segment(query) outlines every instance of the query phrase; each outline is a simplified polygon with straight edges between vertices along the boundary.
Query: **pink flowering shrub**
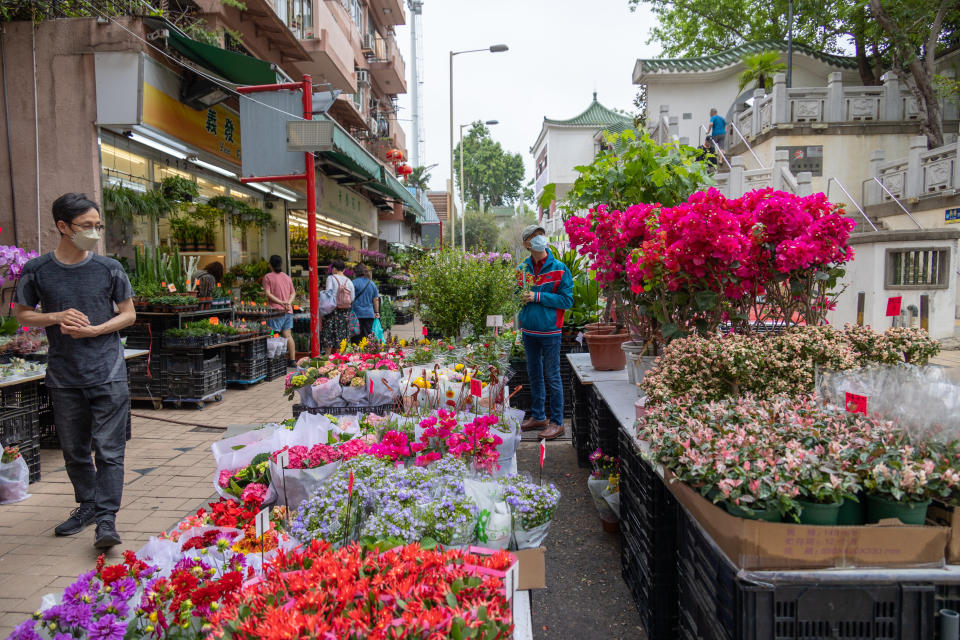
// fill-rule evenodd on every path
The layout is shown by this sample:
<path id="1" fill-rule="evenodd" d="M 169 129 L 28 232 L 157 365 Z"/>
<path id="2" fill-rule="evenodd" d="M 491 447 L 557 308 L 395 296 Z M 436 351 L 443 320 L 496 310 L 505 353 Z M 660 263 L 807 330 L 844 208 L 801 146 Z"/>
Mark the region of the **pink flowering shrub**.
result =
<path id="1" fill-rule="evenodd" d="M 694 335 L 671 341 L 640 383 L 650 404 L 665 403 L 682 396 L 699 401 L 712 401 L 748 393 L 763 398 L 779 395 L 805 395 L 814 391 L 816 369 L 842 371 L 872 364 L 894 364 L 905 361 L 921 364 L 940 349 L 923 329 L 890 329 L 880 334 L 869 328 L 847 324 L 842 330 L 829 325 L 794 327 L 775 335 L 744 334 Z"/>
<path id="2" fill-rule="evenodd" d="M 461 429 L 455 412 L 440 410 L 419 422 L 422 430 L 419 440 L 409 447 L 416 455 L 415 466 L 426 466 L 440 459 L 447 453 L 472 463 L 476 470 L 491 472 L 500 468 L 498 463 L 499 455 L 497 447 L 503 443 L 502 438 L 490 429 L 499 421 L 498 416 L 488 415 L 478 416 Z"/>
<path id="3" fill-rule="evenodd" d="M 658 204 L 635 204 L 622 211 L 599 205 L 585 217 L 571 216 L 565 225 L 572 246 L 589 259 L 598 281 L 618 299 L 618 311 L 637 339 L 649 338 L 654 327 L 665 340 L 695 331 L 706 332 L 727 321 L 740 329 L 761 321 L 780 325 L 821 324 L 833 301 L 831 291 L 844 272 L 839 266 L 853 259 L 853 250 L 846 244 L 855 223 L 821 193 L 803 197 L 770 189 L 756 190 L 736 199 L 729 199 L 713 188 L 693 194 L 687 201 L 669 209 Z"/>
<path id="4" fill-rule="evenodd" d="M 748 396 L 711 403 L 693 403 L 686 399 L 654 407 L 637 422 L 637 437 L 650 443 L 650 459 L 672 471 L 681 480 L 714 502 L 725 502 L 758 510 L 775 508 L 785 515 L 796 517 L 802 507 L 796 500 L 831 504 L 857 495 L 859 491 L 898 500 L 921 501 L 934 497 L 955 502 L 959 481 L 956 444 L 911 444 L 904 432 L 889 424 L 858 414 L 828 411 L 818 408 L 812 397 L 775 397 L 765 401 Z"/>

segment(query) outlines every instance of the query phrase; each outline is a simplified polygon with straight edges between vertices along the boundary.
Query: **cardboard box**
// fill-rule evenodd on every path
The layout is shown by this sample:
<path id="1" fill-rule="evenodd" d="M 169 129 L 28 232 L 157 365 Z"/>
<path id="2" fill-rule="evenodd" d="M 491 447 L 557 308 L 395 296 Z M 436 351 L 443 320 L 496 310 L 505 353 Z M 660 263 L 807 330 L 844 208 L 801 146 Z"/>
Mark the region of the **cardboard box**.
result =
<path id="1" fill-rule="evenodd" d="M 539 547 L 540 548 L 527 549 L 512 551 L 518 561 L 519 567 L 519 572 L 517 590 L 543 589 L 546 588 L 545 577 L 545 547 Z"/>
<path id="2" fill-rule="evenodd" d="M 935 502 L 931 504 L 928 510 L 927 518 L 939 525 L 950 527 L 950 533 L 946 549 L 946 560 L 948 564 L 960 564 L 960 509 L 939 503 Z"/>
<path id="3" fill-rule="evenodd" d="M 670 470 L 665 470 L 664 479 L 669 490 L 690 513 L 736 566 L 750 570 L 783 570 L 798 569 L 896 567 L 939 567 L 944 565 L 944 554 L 950 535 L 950 528 L 937 526 L 881 525 L 859 526 L 814 526 L 791 523 L 772 523 L 734 517 L 674 477 Z"/>

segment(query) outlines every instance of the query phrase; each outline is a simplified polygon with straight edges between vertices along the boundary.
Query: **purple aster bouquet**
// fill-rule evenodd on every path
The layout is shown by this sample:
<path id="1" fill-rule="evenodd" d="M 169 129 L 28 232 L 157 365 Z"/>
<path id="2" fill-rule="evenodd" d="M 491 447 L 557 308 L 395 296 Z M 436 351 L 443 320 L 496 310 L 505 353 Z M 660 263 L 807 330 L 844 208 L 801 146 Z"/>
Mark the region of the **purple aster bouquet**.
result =
<path id="1" fill-rule="evenodd" d="M 10 637 L 13 640 L 40 640 L 44 638 L 64 639 L 69 638 L 95 638 L 99 640 L 122 640 L 127 630 L 127 620 L 133 612 L 131 601 L 157 572 L 157 568 L 138 560 L 132 552 L 128 551 L 124 553 L 124 563 L 104 567 L 104 555 L 99 557 L 96 569 L 81 574 L 75 582 L 66 587 L 60 603 L 36 614 L 16 627 Z"/>

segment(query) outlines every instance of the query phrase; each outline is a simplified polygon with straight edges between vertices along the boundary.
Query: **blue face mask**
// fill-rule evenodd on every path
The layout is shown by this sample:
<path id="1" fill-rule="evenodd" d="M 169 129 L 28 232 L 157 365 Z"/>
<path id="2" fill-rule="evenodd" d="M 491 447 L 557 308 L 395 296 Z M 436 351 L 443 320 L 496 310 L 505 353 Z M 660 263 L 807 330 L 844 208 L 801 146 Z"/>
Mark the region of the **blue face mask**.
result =
<path id="1" fill-rule="evenodd" d="M 531 250 L 535 252 L 540 253 L 545 251 L 548 245 L 548 241 L 545 235 L 539 235 L 530 239 Z"/>

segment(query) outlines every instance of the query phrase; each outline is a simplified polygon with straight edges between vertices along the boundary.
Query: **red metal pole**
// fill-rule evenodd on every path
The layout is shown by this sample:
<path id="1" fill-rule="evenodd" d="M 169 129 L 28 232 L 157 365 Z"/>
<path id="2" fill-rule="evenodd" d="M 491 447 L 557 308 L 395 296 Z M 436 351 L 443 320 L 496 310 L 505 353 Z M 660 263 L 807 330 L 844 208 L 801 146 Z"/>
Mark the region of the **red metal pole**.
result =
<path id="1" fill-rule="evenodd" d="M 315 166 L 313 152 L 305 152 L 305 166 L 307 197 L 308 239 L 308 259 L 310 302 L 310 330 L 311 336 L 310 347 L 311 357 L 318 357 L 320 349 L 318 333 L 319 316 L 317 252 Z M 312 120 L 312 76 L 305 73 L 302 84 L 304 116 L 305 120 Z"/>
<path id="2" fill-rule="evenodd" d="M 286 83 L 263 85 L 258 85 L 237 87 L 237 92 L 242 94 L 251 93 L 272 91 L 285 90 L 299 90 L 303 88 L 303 83 L 299 82 L 293 83 Z"/>

